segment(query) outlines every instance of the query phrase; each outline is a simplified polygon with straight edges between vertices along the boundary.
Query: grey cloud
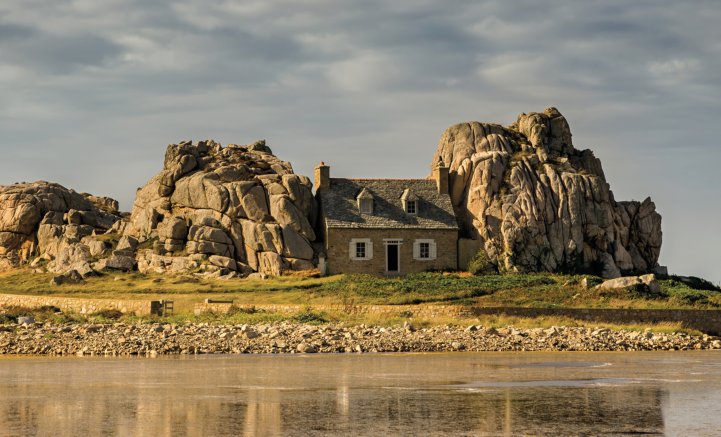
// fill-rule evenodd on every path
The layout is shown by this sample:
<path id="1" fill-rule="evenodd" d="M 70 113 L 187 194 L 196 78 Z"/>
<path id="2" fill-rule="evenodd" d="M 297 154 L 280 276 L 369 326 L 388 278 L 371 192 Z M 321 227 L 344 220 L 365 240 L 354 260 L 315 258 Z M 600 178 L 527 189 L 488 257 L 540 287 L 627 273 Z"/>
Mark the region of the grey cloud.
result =
<path id="1" fill-rule="evenodd" d="M 28 37 L 36 33 L 32 27 L 11 23 L 6 23 L 0 22 L 0 45 L 6 44 L 11 41 Z"/>
<path id="2" fill-rule="evenodd" d="M 6 63 L 10 62 L 15 63 L 40 73 L 57 74 L 68 73 L 78 68 L 89 66 L 100 66 L 118 57 L 122 52 L 122 48 L 108 39 L 101 36 L 91 34 L 59 35 L 44 34 L 36 32 L 27 36 L 18 38 L 11 44 L 7 44 L 2 62 Z"/>

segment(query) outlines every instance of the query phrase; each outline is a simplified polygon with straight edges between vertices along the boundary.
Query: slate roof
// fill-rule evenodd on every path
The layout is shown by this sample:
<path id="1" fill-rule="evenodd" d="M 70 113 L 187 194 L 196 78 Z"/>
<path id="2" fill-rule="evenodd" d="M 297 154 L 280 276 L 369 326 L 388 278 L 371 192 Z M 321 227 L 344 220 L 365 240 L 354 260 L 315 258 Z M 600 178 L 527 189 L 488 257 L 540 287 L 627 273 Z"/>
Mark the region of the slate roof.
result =
<path id="1" fill-rule="evenodd" d="M 425 179 L 358 179 L 330 178 L 330 188 L 318 190 L 322 212 L 327 228 L 377 228 L 422 229 L 459 229 L 449 195 L 438 193 L 435 180 Z M 357 196 L 365 188 L 374 196 L 374 205 L 373 214 L 361 214 L 358 208 Z M 418 196 L 417 215 L 408 215 L 402 207 L 401 197 L 406 188 Z"/>

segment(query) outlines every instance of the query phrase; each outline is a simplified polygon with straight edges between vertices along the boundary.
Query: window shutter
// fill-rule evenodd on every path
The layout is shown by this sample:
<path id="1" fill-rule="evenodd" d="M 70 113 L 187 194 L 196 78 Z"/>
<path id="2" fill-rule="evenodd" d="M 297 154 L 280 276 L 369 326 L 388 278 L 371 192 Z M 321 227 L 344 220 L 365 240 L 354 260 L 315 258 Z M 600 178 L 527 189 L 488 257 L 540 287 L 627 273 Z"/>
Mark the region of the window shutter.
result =
<path id="1" fill-rule="evenodd" d="M 436 243 L 434 240 L 430 242 L 429 247 L 429 251 L 430 259 L 436 259 L 437 255 Z"/>
<path id="2" fill-rule="evenodd" d="M 351 260 L 355 260 L 356 258 L 356 254 L 355 249 L 356 249 L 355 245 L 356 241 L 352 239 L 349 244 L 349 256 Z"/>
<path id="3" fill-rule="evenodd" d="M 413 247 L 413 257 L 416 261 L 417 260 L 420 258 L 420 241 L 418 240 L 414 240 Z"/>
<path id="4" fill-rule="evenodd" d="M 369 238 L 367 241 L 366 239 L 366 258 L 369 259 L 373 259 L 373 243 L 372 243 Z"/>

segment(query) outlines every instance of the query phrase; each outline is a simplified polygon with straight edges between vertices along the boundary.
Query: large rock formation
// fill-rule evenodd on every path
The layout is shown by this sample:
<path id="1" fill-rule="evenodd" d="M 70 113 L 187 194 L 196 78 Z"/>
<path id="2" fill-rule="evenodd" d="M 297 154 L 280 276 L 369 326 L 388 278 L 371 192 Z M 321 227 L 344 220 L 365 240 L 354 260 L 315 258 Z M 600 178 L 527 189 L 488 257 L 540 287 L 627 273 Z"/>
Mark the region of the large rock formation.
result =
<path id="1" fill-rule="evenodd" d="M 286 270 L 313 269 L 316 209 L 309 178 L 294 174 L 291 165 L 274 156 L 263 140 L 246 146 L 219 144 L 211 140 L 168 145 L 162 170 L 138 191 L 130 218 L 121 219 L 116 200 L 83 194 L 46 182 L 0 186 L 0 270 L 29 262 L 37 268 L 84 277 L 94 271 L 112 269 L 148 272 L 193 272 L 228 277 L 255 272 L 277 275 Z M 521 114 L 511 127 L 473 122 L 452 126 L 442 135 L 433 164 L 450 167 L 450 192 L 463 237 L 474 239 L 501 271 L 590 271 L 609 277 L 656 270 L 661 244 L 661 218 L 650 199 L 617 203 L 605 179 L 600 162 L 590 150 L 575 150 L 567 120 L 553 107 L 541 113 Z"/>
<path id="2" fill-rule="evenodd" d="M 311 224 L 315 221 L 316 207 L 309 178 L 294 174 L 291 165 L 275 157 L 263 140 L 247 146 L 229 145 L 225 148 L 211 140 L 197 143 L 185 142 L 169 145 L 166 152 L 163 169 L 138 191 L 130 219 L 123 234 L 153 248 L 137 251 L 138 268 L 142 271 L 171 271 L 184 270 L 205 262 L 225 271 L 244 273 L 255 271 L 276 275 L 287 269 L 301 269 L 312 268 L 314 232 Z"/>
<path id="3" fill-rule="evenodd" d="M 548 108 L 542 113 L 519 114 L 517 122 L 507 127 L 494 124 L 474 122 L 458 124 L 447 129 L 441 137 L 433 163 L 450 167 L 450 193 L 464 235 L 477 240 L 490 259 L 497 263 L 501 270 L 524 271 L 592 271 L 607 277 L 618 277 L 623 272 L 646 272 L 656 268 L 662 240 L 661 219 L 649 197 L 643 201 L 616 201 L 605 178 L 600 162 L 590 150 L 577 150 L 573 145 L 567 120 L 554 108 Z"/>
<path id="4" fill-rule="evenodd" d="M 42 181 L 33 183 L 22 183 L 6 186 L 0 186 L 0 270 L 16 267 L 24 263 L 35 261 L 35 257 L 42 256 L 42 260 L 49 261 L 48 268 L 54 271 L 66 271 L 72 267 L 82 270 L 87 270 L 93 257 L 100 256 L 106 248 L 101 241 L 94 240 L 93 236 L 104 233 L 120 220 L 117 202 L 111 199 L 78 193 L 57 184 Z"/>

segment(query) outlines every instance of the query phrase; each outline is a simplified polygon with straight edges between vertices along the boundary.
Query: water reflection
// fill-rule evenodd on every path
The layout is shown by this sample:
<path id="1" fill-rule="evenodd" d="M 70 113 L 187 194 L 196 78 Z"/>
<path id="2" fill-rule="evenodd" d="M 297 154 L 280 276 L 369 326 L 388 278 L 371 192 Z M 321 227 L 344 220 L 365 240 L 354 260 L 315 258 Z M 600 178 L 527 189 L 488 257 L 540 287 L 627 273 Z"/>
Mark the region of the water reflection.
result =
<path id="1" fill-rule="evenodd" d="M 542 365 L 517 365 L 518 357 L 479 354 L 358 357 L 210 357 L 203 359 L 97 359 L 0 359 L 0 435 L 151 435 L 155 436 L 238 435 L 540 435 L 566 435 L 616 433 L 662 435 L 666 432 L 664 413 L 674 386 L 648 378 L 633 378 L 650 375 L 641 356 L 636 363 L 625 358 L 608 366 L 572 366 L 573 354 L 559 362 L 557 355 Z M 718 374 L 711 375 L 714 386 L 704 385 L 718 394 Z M 490 359 L 489 366 L 478 363 Z"/>

